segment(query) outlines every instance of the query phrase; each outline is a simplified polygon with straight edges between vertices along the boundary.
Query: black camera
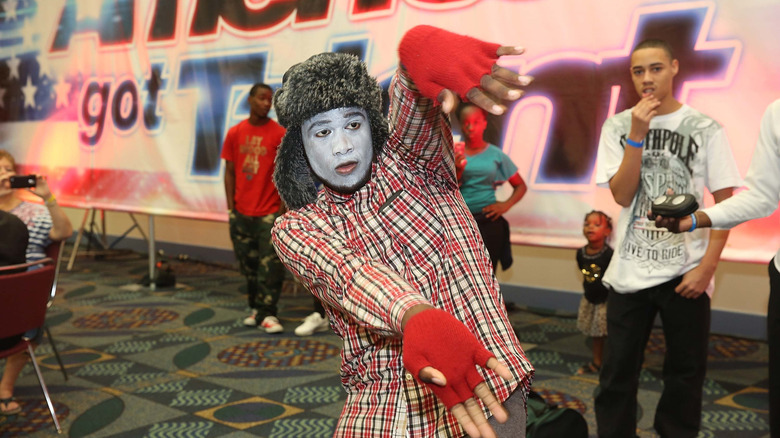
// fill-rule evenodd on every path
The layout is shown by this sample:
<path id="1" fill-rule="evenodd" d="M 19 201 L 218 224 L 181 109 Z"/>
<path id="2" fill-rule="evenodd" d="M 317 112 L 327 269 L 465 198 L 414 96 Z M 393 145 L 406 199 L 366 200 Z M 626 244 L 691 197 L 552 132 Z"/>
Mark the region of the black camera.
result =
<path id="1" fill-rule="evenodd" d="M 36 179 L 36 175 L 16 175 L 9 178 L 11 188 L 31 188 L 35 187 L 37 182 Z"/>
<path id="2" fill-rule="evenodd" d="M 653 216 L 662 216 L 674 218 L 680 218 L 691 214 L 697 210 L 699 206 L 694 196 L 690 194 L 672 194 L 670 195 L 661 195 L 653 201 L 651 211 Z"/>

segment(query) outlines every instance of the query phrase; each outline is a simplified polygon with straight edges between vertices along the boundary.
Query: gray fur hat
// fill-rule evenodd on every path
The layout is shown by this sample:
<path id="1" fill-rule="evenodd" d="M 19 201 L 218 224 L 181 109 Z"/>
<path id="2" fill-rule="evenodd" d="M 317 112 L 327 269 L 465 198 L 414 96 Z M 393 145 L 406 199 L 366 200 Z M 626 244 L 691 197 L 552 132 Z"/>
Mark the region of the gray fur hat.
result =
<path id="1" fill-rule="evenodd" d="M 303 62 L 292 66 L 284 75 L 282 86 L 274 94 L 274 105 L 279 122 L 287 131 L 278 150 L 273 178 L 282 199 L 289 209 L 298 209 L 314 201 L 316 197 L 315 178 L 307 161 L 302 138 L 301 127 L 304 122 L 317 114 L 338 108 L 353 107 L 363 108 L 368 114 L 375 158 L 379 156 L 388 137 L 388 125 L 382 111 L 381 89 L 375 78 L 368 74 L 365 64 L 357 56 L 331 52 L 315 55 Z"/>

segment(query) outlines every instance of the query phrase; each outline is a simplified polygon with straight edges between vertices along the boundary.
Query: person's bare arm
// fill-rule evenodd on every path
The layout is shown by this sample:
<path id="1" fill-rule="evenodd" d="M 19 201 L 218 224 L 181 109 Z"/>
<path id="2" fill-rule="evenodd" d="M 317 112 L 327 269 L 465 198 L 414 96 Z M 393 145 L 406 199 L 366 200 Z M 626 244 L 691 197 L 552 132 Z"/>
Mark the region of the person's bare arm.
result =
<path id="1" fill-rule="evenodd" d="M 705 292 L 710 280 L 714 274 L 722 252 L 725 246 L 729 234 L 729 230 L 711 230 L 710 237 L 707 249 L 701 261 L 698 266 L 684 274 L 682 281 L 674 291 L 678 293 L 683 297 L 692 299 L 696 298 Z M 733 192 L 733 188 L 725 188 L 712 193 L 716 204 L 732 196 Z M 707 216 L 698 211 L 697 220 L 701 216 Z M 690 221 L 689 215 L 686 221 Z"/>
<path id="2" fill-rule="evenodd" d="M 224 184 L 226 196 L 227 206 L 228 211 L 232 211 L 234 209 L 235 185 L 235 174 L 234 165 L 233 161 L 225 160 L 226 165 L 224 179 Z"/>
<path id="3" fill-rule="evenodd" d="M 52 227 L 48 236 L 54 241 L 61 241 L 70 237 L 73 232 L 72 224 L 62 208 L 61 208 L 48 185 L 47 178 L 41 175 L 36 175 L 36 186 L 29 190 L 43 199 L 45 205 L 48 210 L 52 220 Z"/>
<path id="4" fill-rule="evenodd" d="M 641 160 L 643 148 L 626 145 L 622 161 L 616 173 L 609 181 L 610 189 L 616 202 L 623 207 L 629 207 L 638 189 L 640 180 Z M 637 143 L 642 143 L 649 130 L 649 124 L 651 120 L 657 113 L 657 109 L 660 103 L 655 97 L 649 95 L 643 97 L 640 101 L 632 110 L 632 119 L 631 128 L 628 138 Z"/>
<path id="5" fill-rule="evenodd" d="M 527 186 L 524 181 L 525 180 L 520 179 L 520 183 L 513 187 L 513 191 L 508 199 L 487 206 L 482 210 L 489 219 L 495 220 L 504 214 L 512 207 L 523 198 L 527 191 Z"/>

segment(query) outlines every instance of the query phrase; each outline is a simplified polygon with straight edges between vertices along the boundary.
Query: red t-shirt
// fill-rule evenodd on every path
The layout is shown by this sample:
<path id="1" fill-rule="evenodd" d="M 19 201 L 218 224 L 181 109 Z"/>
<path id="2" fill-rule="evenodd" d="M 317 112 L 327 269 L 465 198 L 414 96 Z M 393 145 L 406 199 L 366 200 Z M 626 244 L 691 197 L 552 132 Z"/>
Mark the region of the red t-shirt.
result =
<path id="1" fill-rule="evenodd" d="M 234 207 L 239 213 L 249 216 L 263 216 L 277 212 L 281 205 L 281 200 L 272 179 L 276 154 L 282 139 L 285 134 L 285 129 L 272 119 L 260 126 L 255 126 L 245 120 L 232 127 L 226 135 L 221 154 L 221 158 L 233 162 L 235 171 L 235 184 Z"/>

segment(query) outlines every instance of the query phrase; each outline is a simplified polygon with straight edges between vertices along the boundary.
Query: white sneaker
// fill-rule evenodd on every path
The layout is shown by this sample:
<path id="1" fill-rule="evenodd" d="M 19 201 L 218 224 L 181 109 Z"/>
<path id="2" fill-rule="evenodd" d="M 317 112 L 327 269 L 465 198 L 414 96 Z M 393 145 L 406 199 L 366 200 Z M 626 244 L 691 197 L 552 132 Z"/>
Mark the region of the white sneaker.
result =
<path id="1" fill-rule="evenodd" d="M 329 322 L 327 317 L 322 317 L 318 312 L 314 312 L 305 318 L 303 323 L 296 328 L 294 332 L 298 336 L 311 336 L 314 332 L 326 330 L 329 328 Z"/>
<path id="2" fill-rule="evenodd" d="M 266 316 L 258 328 L 260 329 L 264 329 L 266 333 L 272 334 L 279 333 L 283 332 L 283 327 L 275 316 Z"/>
<path id="3" fill-rule="evenodd" d="M 255 327 L 257 326 L 257 322 L 256 317 L 258 313 L 258 311 L 257 310 L 253 310 L 251 315 L 247 317 L 243 320 L 243 325 L 249 327 Z"/>

